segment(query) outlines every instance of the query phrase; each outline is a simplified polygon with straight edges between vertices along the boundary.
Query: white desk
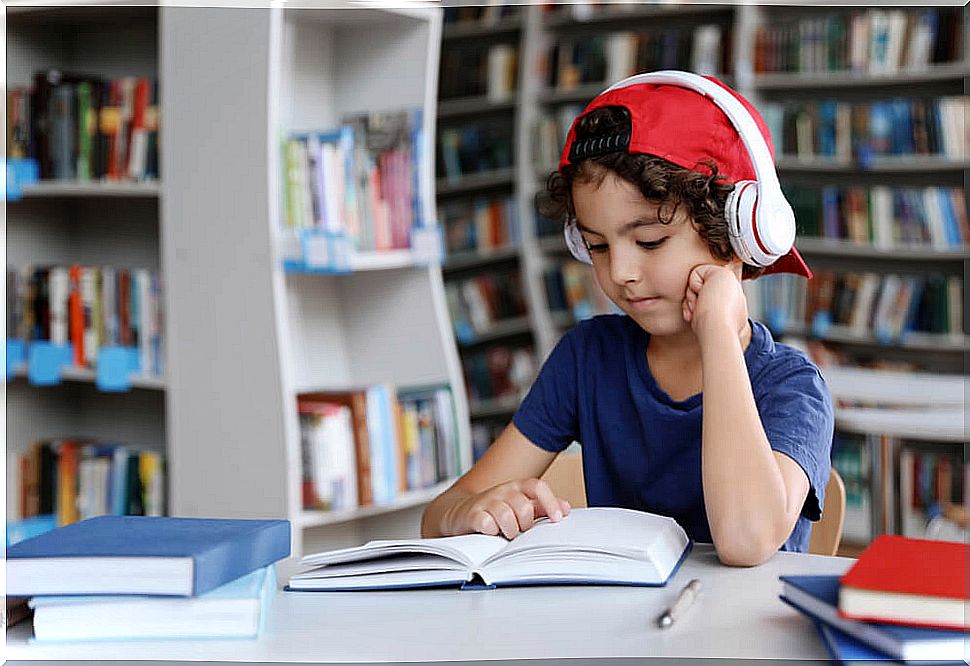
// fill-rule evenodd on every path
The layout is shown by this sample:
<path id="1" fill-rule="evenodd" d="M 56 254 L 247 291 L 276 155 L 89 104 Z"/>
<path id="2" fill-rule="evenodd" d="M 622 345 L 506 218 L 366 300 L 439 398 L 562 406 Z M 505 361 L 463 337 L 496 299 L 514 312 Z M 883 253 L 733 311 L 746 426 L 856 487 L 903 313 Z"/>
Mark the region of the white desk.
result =
<path id="1" fill-rule="evenodd" d="M 842 574 L 855 560 L 779 552 L 762 566 L 746 569 L 721 566 L 710 545 L 697 545 L 667 588 L 584 587 L 526 587 L 477 591 L 421 590 L 391 592 L 279 593 L 273 603 L 263 635 L 253 640 L 114 642 L 50 645 L 28 644 L 29 626 L 16 626 L 7 633 L 7 660 L 167 660 L 275 662 L 408 662 L 589 658 L 687 657 L 760 658 L 818 660 L 828 657 L 810 622 L 778 599 L 783 574 Z M 661 632 L 653 621 L 687 581 L 695 577 L 702 579 L 703 593 L 675 626 Z"/>

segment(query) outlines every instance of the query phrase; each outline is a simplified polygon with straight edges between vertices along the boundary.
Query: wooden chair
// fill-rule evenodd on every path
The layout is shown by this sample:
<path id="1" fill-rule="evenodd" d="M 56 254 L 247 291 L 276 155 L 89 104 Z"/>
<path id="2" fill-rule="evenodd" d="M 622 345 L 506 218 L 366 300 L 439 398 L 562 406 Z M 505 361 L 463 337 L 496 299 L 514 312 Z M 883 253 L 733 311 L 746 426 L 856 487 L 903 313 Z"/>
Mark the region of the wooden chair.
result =
<path id="1" fill-rule="evenodd" d="M 585 489 L 581 453 L 563 452 L 555 458 L 541 478 L 549 484 L 556 496 L 567 500 L 573 508 L 586 507 Z"/>
<path id="2" fill-rule="evenodd" d="M 835 555 L 840 545 L 845 515 L 846 497 L 844 482 L 837 471 L 833 466 L 825 492 L 825 500 L 821 519 L 813 525 L 810 537 L 809 552 L 814 554 L 829 555 Z"/>
<path id="3" fill-rule="evenodd" d="M 833 466 L 825 493 L 825 503 L 821 520 L 813 525 L 810 539 L 809 552 L 814 554 L 835 555 L 840 544 L 845 514 L 846 499 L 844 482 Z M 557 456 L 541 478 L 548 483 L 556 495 L 569 501 L 572 507 L 586 507 L 586 501 L 581 453 L 566 452 Z"/>

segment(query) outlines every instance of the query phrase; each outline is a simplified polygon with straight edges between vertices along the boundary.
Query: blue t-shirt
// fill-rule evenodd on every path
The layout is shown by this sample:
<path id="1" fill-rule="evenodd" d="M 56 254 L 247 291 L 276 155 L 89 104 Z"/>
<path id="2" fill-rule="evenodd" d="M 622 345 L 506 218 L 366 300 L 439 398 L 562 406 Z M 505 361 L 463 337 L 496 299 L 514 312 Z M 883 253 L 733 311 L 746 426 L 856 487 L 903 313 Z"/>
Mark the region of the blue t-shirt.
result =
<path id="1" fill-rule="evenodd" d="M 703 496 L 701 471 L 702 393 L 677 402 L 659 387 L 649 369 L 645 353 L 650 335 L 626 315 L 603 315 L 581 322 L 564 336 L 544 364 L 533 386 L 513 417 L 513 423 L 532 442 L 545 450 L 559 452 L 575 440 L 581 443 L 588 506 L 620 506 L 674 517 L 694 541 L 712 542 Z M 774 341 L 766 327 L 753 321 L 751 341 L 744 354 L 756 404 L 771 448 L 793 458 L 804 469 L 811 487 L 793 531 L 781 549 L 804 552 L 808 549 L 811 521 L 818 521 L 831 466 L 830 454 L 834 423 L 831 396 L 817 368 L 802 352 Z"/>

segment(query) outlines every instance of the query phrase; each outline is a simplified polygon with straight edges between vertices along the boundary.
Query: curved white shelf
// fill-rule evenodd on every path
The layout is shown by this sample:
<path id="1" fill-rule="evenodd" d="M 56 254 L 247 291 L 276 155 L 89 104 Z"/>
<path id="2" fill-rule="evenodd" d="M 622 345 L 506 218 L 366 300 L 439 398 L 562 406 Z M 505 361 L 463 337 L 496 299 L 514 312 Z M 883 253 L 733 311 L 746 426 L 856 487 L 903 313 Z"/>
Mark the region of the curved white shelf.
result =
<path id="1" fill-rule="evenodd" d="M 963 409 L 965 398 L 966 378 L 962 375 L 947 375 L 931 373 L 915 373 L 878 370 L 850 367 L 829 366 L 819 368 L 834 398 L 844 400 L 873 402 L 883 404 L 910 405 L 930 403 L 936 408 Z"/>
<path id="2" fill-rule="evenodd" d="M 94 197 L 159 197 L 161 190 L 161 184 L 157 181 L 131 182 L 106 182 L 98 181 L 84 182 L 47 180 L 22 186 L 22 198 Z"/>
<path id="3" fill-rule="evenodd" d="M 454 483 L 452 479 L 427 488 L 405 492 L 390 503 L 335 511 L 321 511 L 303 510 L 299 515 L 296 521 L 297 527 L 304 529 L 347 522 L 364 518 L 368 518 L 418 506 L 429 502 Z"/>
<path id="4" fill-rule="evenodd" d="M 963 442 L 968 441 L 965 428 L 965 415 L 962 410 L 952 410 L 853 408 L 836 409 L 836 429 L 861 433 L 874 433 L 897 437 L 942 442 Z"/>
<path id="5" fill-rule="evenodd" d="M 131 375 L 130 380 L 132 389 L 142 389 L 163 391 L 167 389 L 167 383 L 165 378 L 152 375 Z M 71 367 L 62 370 L 61 375 L 62 381 L 94 384 L 96 381 L 96 371 L 91 369 Z M 15 372 L 15 377 L 19 379 L 26 379 L 27 375 L 26 369 L 22 368 Z"/>

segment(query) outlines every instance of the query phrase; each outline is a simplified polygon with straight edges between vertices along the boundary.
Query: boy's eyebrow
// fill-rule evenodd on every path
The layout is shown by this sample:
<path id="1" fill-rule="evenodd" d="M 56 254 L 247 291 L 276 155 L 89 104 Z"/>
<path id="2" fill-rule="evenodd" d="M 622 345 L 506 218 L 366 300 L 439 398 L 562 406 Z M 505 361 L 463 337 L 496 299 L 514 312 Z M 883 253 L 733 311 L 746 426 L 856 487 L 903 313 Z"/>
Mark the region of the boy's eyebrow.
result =
<path id="1" fill-rule="evenodd" d="M 620 235 L 628 233 L 638 228 L 657 224 L 658 220 L 639 218 L 624 224 L 619 231 Z M 576 223 L 579 230 L 591 234 L 604 235 L 599 232 L 584 226 L 577 218 Z"/>

